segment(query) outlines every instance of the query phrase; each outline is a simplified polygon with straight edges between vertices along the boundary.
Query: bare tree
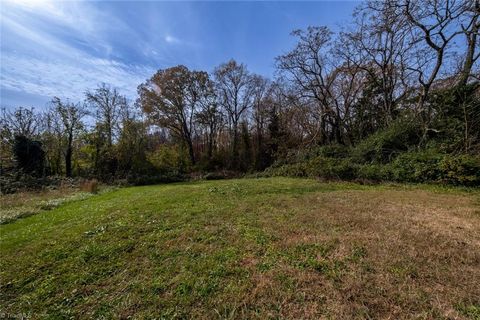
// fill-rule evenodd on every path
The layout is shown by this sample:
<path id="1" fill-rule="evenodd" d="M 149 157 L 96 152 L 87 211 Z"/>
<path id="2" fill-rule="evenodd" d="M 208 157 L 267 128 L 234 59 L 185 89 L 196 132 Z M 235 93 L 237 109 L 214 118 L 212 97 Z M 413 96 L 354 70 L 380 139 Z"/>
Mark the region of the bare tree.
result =
<path id="1" fill-rule="evenodd" d="M 203 130 L 206 138 L 207 150 L 207 155 L 208 159 L 211 159 L 217 144 L 217 137 L 222 126 L 224 122 L 224 118 L 217 103 L 213 88 L 211 88 L 211 93 L 207 94 L 206 99 L 203 99 L 200 105 L 200 109 L 196 115 L 196 120 L 200 126 Z"/>
<path id="2" fill-rule="evenodd" d="M 480 13 L 480 0 L 476 0 L 472 1 L 466 1 L 465 6 L 467 7 L 465 19 L 466 23 L 461 22 L 461 27 L 466 40 L 467 48 L 466 48 L 463 66 L 459 76 L 458 85 L 461 86 L 467 84 L 469 78 L 472 74 L 472 69 L 475 63 L 480 57 L 480 52 L 478 40 L 480 29 L 480 23 L 479 19 Z"/>
<path id="3" fill-rule="evenodd" d="M 358 6 L 354 14 L 353 31 L 341 33 L 336 46 L 336 54 L 346 60 L 351 67 L 355 67 L 366 72 L 370 82 L 379 88 L 382 96 L 381 105 L 383 116 L 383 120 L 387 126 L 394 117 L 396 107 L 406 92 L 405 87 L 407 76 L 404 69 L 406 55 L 409 48 L 408 35 L 405 29 L 407 21 L 400 13 L 399 9 L 385 1 L 369 1 Z"/>
<path id="4" fill-rule="evenodd" d="M 105 132 L 108 147 L 112 146 L 115 135 L 116 128 L 121 109 L 125 107 L 127 103 L 126 98 L 118 92 L 117 88 L 113 88 L 103 82 L 99 87 L 92 91 L 86 91 L 86 100 L 94 107 L 97 120 L 101 122 Z"/>
<path id="5" fill-rule="evenodd" d="M 254 75 L 252 78 L 252 85 L 254 86 L 252 104 L 253 110 L 252 115 L 255 134 L 254 138 L 255 156 L 255 168 L 262 168 L 266 167 L 265 140 L 265 132 L 267 128 L 267 124 L 269 113 L 269 101 L 267 101 L 269 97 L 270 85 L 268 79 L 258 75 Z"/>
<path id="6" fill-rule="evenodd" d="M 239 138 L 238 133 L 240 119 L 247 111 L 251 107 L 251 103 L 253 95 L 253 86 L 251 80 L 251 76 L 244 64 L 238 64 L 235 60 L 230 60 L 229 62 L 219 65 L 214 71 L 217 89 L 217 94 L 220 104 L 227 113 L 228 121 L 230 126 L 232 146 L 232 151 L 233 161 L 236 162 Z"/>
<path id="7" fill-rule="evenodd" d="M 43 142 L 43 145 L 46 151 L 46 158 L 50 172 L 56 174 L 60 174 L 63 170 L 62 166 L 64 158 L 64 141 L 63 137 L 64 133 L 62 121 L 54 105 L 52 105 L 43 115 L 41 125 L 41 138 Z"/>
<path id="8" fill-rule="evenodd" d="M 459 21 L 464 15 L 469 8 L 465 5 L 465 1 L 449 0 L 427 0 L 423 1 L 413 0 L 400 0 L 391 2 L 393 7 L 399 8 L 408 21 L 407 29 L 411 38 L 414 60 L 409 64 L 408 68 L 417 74 L 417 79 L 421 89 L 418 101 L 418 111 L 424 115 L 424 120 L 427 126 L 430 119 L 432 110 L 429 103 L 425 111 L 425 105 L 428 100 L 432 86 L 437 79 L 445 62 L 448 47 L 456 36 L 460 35 L 462 31 L 458 26 Z"/>
<path id="9" fill-rule="evenodd" d="M 13 111 L 9 111 L 4 109 L 2 113 L 2 126 L 8 135 L 12 138 L 16 135 L 31 138 L 38 133 L 39 119 L 39 115 L 36 113 L 34 108 L 29 108 L 19 107 Z"/>
<path id="10" fill-rule="evenodd" d="M 343 65 L 337 68 L 335 78 L 333 82 L 331 91 L 336 100 L 339 107 L 341 107 L 339 119 L 341 117 L 344 138 L 343 139 L 345 143 L 353 143 L 355 139 L 353 136 L 353 122 L 357 112 L 356 108 L 360 99 L 364 93 L 366 79 L 368 79 L 367 72 L 359 66 L 348 61 L 345 61 Z M 394 116 L 387 112 L 383 112 L 382 114 L 388 113 L 387 120 Z M 373 100 L 371 104 L 375 104 Z"/>
<path id="11" fill-rule="evenodd" d="M 308 27 L 306 31 L 298 30 L 291 33 L 299 39 L 295 48 L 288 53 L 277 58 L 277 67 L 298 87 L 298 101 L 307 100 L 304 105 L 315 107 L 316 112 L 310 116 L 315 117 L 318 124 L 317 128 L 320 143 L 331 141 L 342 142 L 342 131 L 341 108 L 332 91 L 333 84 L 337 75 L 337 62 L 330 61 L 328 58 L 331 54 L 331 42 L 332 32 L 326 27 Z"/>
<path id="12" fill-rule="evenodd" d="M 65 146 L 64 150 L 65 162 L 65 172 L 67 177 L 72 177 L 72 166 L 73 144 L 75 138 L 78 133 L 83 127 L 82 119 L 88 114 L 86 108 L 80 103 L 63 102 L 57 97 L 53 97 L 52 103 L 56 112 L 60 118 L 61 122 Z"/>

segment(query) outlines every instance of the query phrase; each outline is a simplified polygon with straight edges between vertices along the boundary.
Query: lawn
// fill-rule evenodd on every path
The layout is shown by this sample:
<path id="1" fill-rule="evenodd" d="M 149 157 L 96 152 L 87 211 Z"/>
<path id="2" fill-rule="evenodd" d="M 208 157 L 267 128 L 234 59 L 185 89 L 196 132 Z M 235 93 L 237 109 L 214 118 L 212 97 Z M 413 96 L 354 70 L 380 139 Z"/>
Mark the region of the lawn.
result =
<path id="1" fill-rule="evenodd" d="M 273 319 L 379 319 L 434 319 L 441 318 L 480 319 L 480 191 L 435 188 L 430 186 L 366 186 L 344 183 L 325 183 L 304 179 L 273 178 L 195 182 L 119 189 L 65 203 L 54 209 L 37 213 L 0 226 L 1 250 L 0 317 L 61 318 L 120 318 Z"/>
<path id="2" fill-rule="evenodd" d="M 86 192 L 81 192 L 77 189 L 71 188 L 59 188 L 59 189 L 36 191 L 25 191 L 12 194 L 0 195 L 0 224 L 8 223 L 20 218 L 22 218 L 55 208 L 67 202 L 83 199 L 94 195 Z"/>

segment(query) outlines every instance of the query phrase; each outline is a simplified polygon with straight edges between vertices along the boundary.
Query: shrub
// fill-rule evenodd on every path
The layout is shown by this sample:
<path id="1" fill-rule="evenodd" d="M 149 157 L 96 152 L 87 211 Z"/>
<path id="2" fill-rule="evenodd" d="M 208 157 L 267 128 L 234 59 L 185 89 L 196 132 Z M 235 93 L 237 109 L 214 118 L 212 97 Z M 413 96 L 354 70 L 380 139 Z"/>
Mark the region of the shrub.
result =
<path id="1" fill-rule="evenodd" d="M 466 155 L 458 155 L 440 154 L 430 150 L 405 153 L 396 158 L 392 165 L 393 179 L 400 182 L 439 182 L 457 185 L 476 186 L 480 185 L 480 156 Z"/>
<path id="2" fill-rule="evenodd" d="M 278 167 L 282 166 L 286 164 L 291 164 L 313 160 L 319 157 L 330 158 L 347 158 L 351 151 L 350 147 L 344 145 L 334 144 L 333 145 L 329 145 L 314 147 L 306 149 L 299 149 L 291 150 L 283 157 L 276 160 L 272 165 L 272 167 Z"/>
<path id="3" fill-rule="evenodd" d="M 440 154 L 434 150 L 425 150 L 421 151 L 401 153 L 393 162 L 384 164 L 357 164 L 353 158 L 338 159 L 319 156 L 307 161 L 267 168 L 260 176 L 275 176 L 306 177 L 328 179 L 355 180 L 388 181 L 424 183 L 444 183 L 456 185 L 475 186 L 480 186 L 480 156 L 462 155 L 457 156 L 445 154 Z"/>
<path id="4" fill-rule="evenodd" d="M 307 168 L 307 175 L 311 177 L 316 177 L 328 179 L 339 179 L 350 180 L 356 178 L 357 174 L 357 168 L 350 159 L 341 159 L 322 157 L 317 157 L 309 162 Z"/>
<path id="5" fill-rule="evenodd" d="M 18 168 L 29 174 L 41 176 L 44 172 L 45 160 L 45 153 L 42 147 L 42 143 L 39 141 L 35 141 L 24 136 L 20 135 L 15 137 L 13 145 L 13 154 Z"/>
<path id="6" fill-rule="evenodd" d="M 185 181 L 186 177 L 178 172 L 172 171 L 170 172 L 166 172 L 162 174 L 140 175 L 141 176 L 134 175 L 128 176 L 127 179 L 128 184 L 137 186 L 144 185 L 150 185 L 162 183 L 168 183 Z"/>
<path id="7" fill-rule="evenodd" d="M 350 150 L 348 146 L 336 144 L 331 145 L 327 145 L 318 147 L 315 147 L 303 152 L 297 153 L 297 161 L 310 160 L 314 159 L 318 157 L 331 158 L 345 158 L 349 156 Z"/>
<path id="8" fill-rule="evenodd" d="M 277 176 L 300 177 L 307 177 L 306 163 L 296 163 L 292 164 L 286 164 L 276 167 L 270 167 L 265 170 L 265 176 Z"/>
<path id="9" fill-rule="evenodd" d="M 474 128 L 479 126 L 480 104 L 480 96 L 478 93 L 480 89 L 480 82 L 475 81 L 465 86 L 455 86 L 437 90 L 433 92 L 430 103 L 433 110 L 435 110 L 433 120 L 431 126 L 435 128 L 434 134 L 430 136 L 430 143 L 435 144 L 447 153 L 462 150 L 474 148 L 479 145 L 480 139 L 480 130 Z"/>
<path id="10" fill-rule="evenodd" d="M 332 158 L 346 158 L 350 156 L 350 152 L 351 152 L 350 148 L 344 145 L 335 144 L 333 145 L 328 145 L 320 147 L 317 152 L 319 156 L 327 157 Z"/>
<path id="11" fill-rule="evenodd" d="M 352 151 L 352 156 L 355 161 L 366 163 L 376 162 L 385 163 L 391 161 L 399 154 L 407 151 L 419 143 L 421 134 L 420 131 L 419 126 L 416 121 L 407 118 L 397 120 L 390 126 L 371 135 L 354 147 Z"/>
<path id="12" fill-rule="evenodd" d="M 357 172 L 357 179 L 363 179 L 377 181 L 385 181 L 392 180 L 392 176 L 391 167 L 389 164 L 367 164 L 363 165 L 359 165 Z"/>
<path id="13" fill-rule="evenodd" d="M 441 180 L 446 183 L 458 185 L 475 186 L 480 186 L 480 156 L 465 155 L 455 156 L 447 155 L 438 163 L 438 167 L 442 174 Z"/>
<path id="14" fill-rule="evenodd" d="M 77 181 L 74 179 L 67 179 L 63 177 L 53 176 L 44 176 L 40 177 L 33 175 L 25 173 L 21 170 L 19 171 L 15 171 L 3 172 L 0 176 L 0 188 L 1 194 L 5 194 L 14 193 L 22 191 L 32 191 L 41 190 L 46 188 L 53 189 L 65 187 L 74 187 L 77 185 Z"/>
<path id="15" fill-rule="evenodd" d="M 223 170 L 221 171 L 210 172 L 204 175 L 203 176 L 202 178 L 206 180 L 218 180 L 227 179 L 238 178 L 239 176 L 239 174 L 238 173 L 234 171 Z"/>
<path id="16" fill-rule="evenodd" d="M 420 151 L 416 152 L 409 152 L 399 155 L 392 163 L 392 179 L 401 182 L 434 182 L 439 180 L 441 176 L 441 172 L 438 168 L 438 162 L 442 159 L 442 155 L 431 151 Z"/>
<path id="17" fill-rule="evenodd" d="M 180 171 L 185 172 L 188 166 L 188 162 L 187 157 L 184 151 L 180 148 L 176 146 L 164 145 L 160 145 L 156 150 L 152 152 L 147 154 L 147 159 L 153 166 L 157 171 L 161 172 L 165 172 Z"/>
<path id="18" fill-rule="evenodd" d="M 205 174 L 203 177 L 203 179 L 208 180 L 222 180 L 227 178 L 222 174 L 217 172 L 212 172 Z"/>
<path id="19" fill-rule="evenodd" d="M 350 180 L 356 178 L 356 166 L 348 159 L 340 159 L 323 157 L 319 156 L 309 161 L 290 164 L 286 164 L 276 167 L 267 168 L 264 173 L 265 176 L 278 176 L 301 177 L 311 177 L 327 179 L 339 179 Z"/>

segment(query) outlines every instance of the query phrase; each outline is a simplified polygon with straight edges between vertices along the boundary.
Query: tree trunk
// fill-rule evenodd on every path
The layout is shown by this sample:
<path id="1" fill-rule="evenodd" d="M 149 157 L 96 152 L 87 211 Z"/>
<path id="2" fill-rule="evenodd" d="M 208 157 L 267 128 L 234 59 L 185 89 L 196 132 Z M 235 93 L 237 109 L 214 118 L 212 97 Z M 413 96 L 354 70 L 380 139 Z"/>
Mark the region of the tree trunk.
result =
<path id="1" fill-rule="evenodd" d="M 72 175 L 72 148 L 70 147 L 68 147 L 65 156 L 66 174 L 66 177 L 71 177 Z"/>
<path id="2" fill-rule="evenodd" d="M 238 169 L 238 162 L 239 158 L 238 149 L 238 129 L 236 121 L 233 125 L 233 130 L 232 149 L 232 160 L 231 158 L 232 163 L 231 165 L 232 169 Z"/>
<path id="3" fill-rule="evenodd" d="M 192 139 L 188 139 L 187 141 L 187 145 L 189 153 L 190 160 L 193 166 L 196 163 L 195 158 L 193 144 L 191 140 Z"/>
<path id="4" fill-rule="evenodd" d="M 65 155 L 66 176 L 67 177 L 71 177 L 72 175 L 72 156 L 73 150 L 72 145 L 73 141 L 73 137 L 72 133 L 70 133 L 68 139 L 68 144 L 67 149 Z"/>
<path id="5" fill-rule="evenodd" d="M 211 133 L 208 139 L 208 144 L 207 155 L 209 160 L 211 160 L 213 155 L 213 136 Z"/>
<path id="6" fill-rule="evenodd" d="M 464 64 L 458 81 L 457 86 L 464 86 L 467 84 L 474 62 L 475 51 L 477 46 L 477 40 L 478 26 L 477 22 L 478 16 L 474 17 L 472 29 L 471 33 L 466 35 L 468 44 Z M 477 0 L 477 2 L 477 8 L 479 5 Z"/>

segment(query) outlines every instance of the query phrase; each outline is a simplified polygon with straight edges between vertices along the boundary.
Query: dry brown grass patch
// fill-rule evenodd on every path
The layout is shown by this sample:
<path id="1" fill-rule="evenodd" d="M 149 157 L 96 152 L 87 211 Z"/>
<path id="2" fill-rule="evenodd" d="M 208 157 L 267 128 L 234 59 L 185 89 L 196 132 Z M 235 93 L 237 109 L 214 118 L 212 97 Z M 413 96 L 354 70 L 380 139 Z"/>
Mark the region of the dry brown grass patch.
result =
<path id="1" fill-rule="evenodd" d="M 94 179 L 90 179 L 92 180 L 87 180 L 81 183 L 80 186 L 80 190 L 84 192 L 87 192 L 95 194 L 98 193 L 99 187 L 98 180 Z"/>
<path id="2" fill-rule="evenodd" d="M 282 209 L 294 211 L 291 220 L 279 222 L 270 216 L 263 220 L 264 226 L 280 240 L 276 244 L 278 250 L 287 251 L 302 243 L 318 244 L 323 246 L 334 243 L 334 249 L 325 257 L 315 256 L 311 258 L 330 267 L 338 263 L 340 267 L 338 276 L 333 277 L 326 271 L 319 271 L 307 266 L 305 270 L 299 272 L 296 266 L 284 265 L 298 282 L 298 293 L 307 291 L 311 294 L 321 294 L 326 297 L 326 303 L 321 306 L 310 304 L 311 309 L 324 310 L 319 313 L 304 310 L 309 304 L 305 301 L 299 302 L 293 299 L 281 309 L 286 318 L 316 318 L 323 316 L 336 318 L 425 319 L 466 317 L 455 306 L 466 301 L 480 304 L 480 217 L 474 213 L 478 210 L 478 204 L 472 196 L 415 191 L 370 190 L 313 194 L 293 203 L 289 209 L 282 202 Z M 355 258 L 355 252 L 360 247 L 363 254 Z M 299 311 L 305 312 L 303 317 Z"/>

